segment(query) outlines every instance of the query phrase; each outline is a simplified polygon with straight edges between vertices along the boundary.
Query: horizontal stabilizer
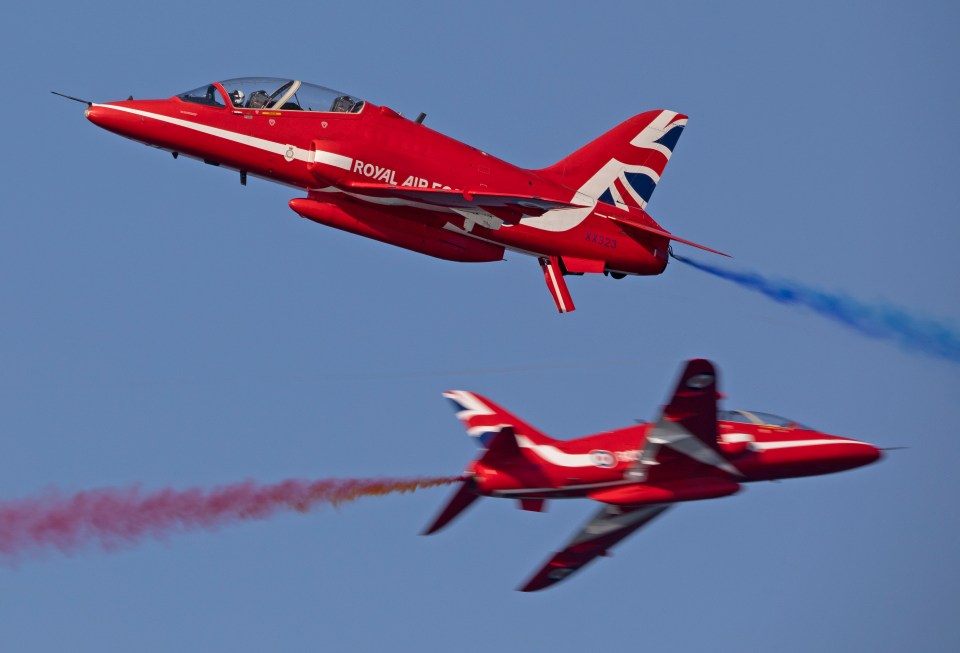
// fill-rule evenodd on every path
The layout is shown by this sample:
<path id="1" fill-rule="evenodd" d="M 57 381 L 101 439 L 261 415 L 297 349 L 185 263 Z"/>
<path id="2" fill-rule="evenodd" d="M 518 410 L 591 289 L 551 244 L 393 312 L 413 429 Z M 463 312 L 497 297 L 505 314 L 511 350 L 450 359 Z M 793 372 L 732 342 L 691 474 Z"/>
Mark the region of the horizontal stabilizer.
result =
<path id="1" fill-rule="evenodd" d="M 509 461 L 521 458 L 523 454 L 520 450 L 516 437 L 515 429 L 511 426 L 503 424 L 488 442 L 486 452 L 478 459 L 486 463 L 495 464 L 501 460 Z"/>
<path id="2" fill-rule="evenodd" d="M 445 506 L 427 529 L 423 531 L 422 535 L 430 535 L 440 530 L 458 516 L 472 504 L 479 496 L 476 492 L 472 482 L 466 478 L 461 486 L 453 495 Z"/>
<path id="3" fill-rule="evenodd" d="M 604 212 L 597 212 L 598 216 L 607 218 L 612 220 L 623 226 L 647 233 L 667 238 L 672 241 L 679 242 L 706 251 L 727 257 L 731 256 L 725 253 L 677 236 L 663 229 L 647 224 L 638 218 L 631 215 L 626 211 L 614 211 L 604 210 Z"/>
<path id="4" fill-rule="evenodd" d="M 515 431 L 513 427 L 508 425 L 501 425 L 486 442 L 486 449 L 477 461 L 495 467 L 499 464 L 507 463 L 524 458 L 518 445 Z M 429 535 L 441 529 L 455 518 L 475 501 L 480 496 L 477 492 L 476 483 L 472 477 L 465 476 L 461 487 L 451 498 L 433 522 L 422 534 Z M 540 500 L 541 509 L 544 501 Z"/>

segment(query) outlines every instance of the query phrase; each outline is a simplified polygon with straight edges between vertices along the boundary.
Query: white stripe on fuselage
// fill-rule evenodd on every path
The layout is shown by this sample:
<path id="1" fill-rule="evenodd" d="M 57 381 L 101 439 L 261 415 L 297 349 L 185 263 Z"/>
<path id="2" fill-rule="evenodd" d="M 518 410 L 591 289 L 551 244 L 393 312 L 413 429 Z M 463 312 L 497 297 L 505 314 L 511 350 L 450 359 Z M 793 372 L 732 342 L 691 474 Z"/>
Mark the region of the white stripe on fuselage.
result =
<path id="1" fill-rule="evenodd" d="M 516 438 L 518 446 L 530 450 L 540 458 L 549 463 L 554 465 L 566 467 L 593 467 L 594 463 L 589 453 L 581 454 L 570 454 L 562 451 L 556 447 L 549 445 L 538 445 L 525 436 L 517 434 Z"/>
<path id="2" fill-rule="evenodd" d="M 308 150 L 291 145 L 272 141 L 164 115 L 131 108 L 113 105 L 96 104 L 92 106 L 103 107 L 147 117 L 203 133 L 286 157 L 289 150 L 293 150 L 293 159 L 309 163 L 313 161 L 350 171 L 353 166 L 354 158 L 315 148 L 312 153 Z M 308 189 L 315 192 L 331 192 L 340 193 L 370 203 L 382 205 L 399 205 L 435 211 L 442 211 L 456 213 L 455 209 L 399 198 L 373 197 L 357 193 L 344 191 L 334 187 Z M 469 232 L 462 232 L 469 236 Z"/>
<path id="3" fill-rule="evenodd" d="M 848 444 L 863 445 L 867 443 L 849 439 L 812 439 L 810 440 L 780 441 L 774 442 L 752 442 L 749 447 L 755 451 L 761 451 L 777 449 L 782 449 L 794 447 L 802 447 L 833 444 Z"/>
<path id="4" fill-rule="evenodd" d="M 293 160 L 311 163 L 311 151 L 289 144 L 276 142 L 182 119 L 123 106 L 104 104 L 93 104 L 93 106 L 115 110 L 153 119 L 255 148 L 286 157 L 289 150 L 293 151 Z M 533 228 L 550 231 L 564 231 L 579 225 L 593 209 L 596 200 L 576 192 L 574 199 L 577 203 L 590 205 L 579 209 L 551 209 L 537 217 L 524 216 L 519 223 Z M 334 187 L 308 189 L 317 192 L 338 192 L 370 203 L 382 205 L 400 205 L 434 211 L 457 213 L 454 209 L 400 198 L 376 197 L 345 191 Z M 353 158 L 321 150 L 313 150 L 313 161 L 348 170 L 352 168 Z M 463 231 L 464 235 L 476 238 L 473 234 Z M 519 249 L 511 248 L 515 251 L 526 253 Z"/>
<path id="5" fill-rule="evenodd" d="M 92 106 L 103 107 L 146 117 L 203 133 L 286 157 L 288 150 L 293 150 L 293 160 L 311 163 L 311 151 L 295 146 L 272 141 L 194 122 L 132 108 L 113 105 L 96 104 Z M 373 197 L 357 193 L 344 191 L 334 187 L 308 189 L 315 192 L 328 192 L 340 193 L 370 203 L 382 205 L 400 205 L 436 211 L 456 212 L 445 207 L 397 198 L 382 197 Z M 314 161 L 350 171 L 352 169 L 354 159 L 336 153 L 315 149 L 312 157 Z"/>
<path id="6" fill-rule="evenodd" d="M 525 436 L 517 434 L 516 438 L 518 446 L 531 451 L 544 461 L 557 466 L 568 467 L 591 467 L 596 465 L 590 453 L 580 454 L 573 454 L 567 453 L 551 445 L 537 444 Z M 813 439 L 809 440 L 782 441 L 772 442 L 750 442 L 750 448 L 757 452 L 770 450 L 833 444 L 852 444 L 861 445 L 866 443 L 849 439 Z"/>
<path id="7" fill-rule="evenodd" d="M 94 104 L 95 107 L 101 107 L 150 118 L 203 133 L 279 155 L 285 156 L 288 150 L 292 149 L 294 153 L 294 159 L 306 162 L 309 160 L 309 151 L 292 145 L 280 143 L 219 128 L 209 126 L 190 121 L 128 107 L 106 104 Z M 352 159 L 340 157 L 346 161 L 345 165 L 330 163 L 349 170 Z"/>
<path id="8" fill-rule="evenodd" d="M 353 159 L 342 155 L 322 150 L 316 149 L 314 151 L 314 161 L 317 162 L 322 163 L 347 170 L 350 170 L 353 163 Z"/>

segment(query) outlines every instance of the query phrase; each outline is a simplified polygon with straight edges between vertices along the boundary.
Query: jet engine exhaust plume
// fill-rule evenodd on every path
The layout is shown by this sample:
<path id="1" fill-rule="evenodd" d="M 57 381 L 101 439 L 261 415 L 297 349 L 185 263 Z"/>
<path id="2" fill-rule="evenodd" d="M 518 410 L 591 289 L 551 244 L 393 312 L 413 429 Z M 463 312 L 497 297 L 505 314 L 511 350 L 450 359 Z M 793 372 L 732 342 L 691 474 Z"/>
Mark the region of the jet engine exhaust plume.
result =
<path id="1" fill-rule="evenodd" d="M 47 548 L 55 548 L 66 554 L 95 542 L 109 551 L 150 538 L 163 538 L 173 533 L 213 529 L 233 522 L 264 519 L 283 511 L 307 512 L 319 505 L 337 506 L 363 497 L 412 492 L 421 489 L 451 484 L 460 481 L 462 477 L 396 479 L 391 478 L 357 479 L 291 480 L 265 485 L 247 481 L 206 490 L 197 488 L 183 490 L 165 489 L 146 493 L 138 487 L 97 489 L 68 494 L 53 489 L 41 495 L 0 503 L 0 561 L 12 559 Z"/>
<path id="2" fill-rule="evenodd" d="M 730 271 L 671 253 L 674 258 L 690 266 L 764 295 L 776 302 L 806 307 L 821 315 L 868 337 L 893 341 L 907 351 L 920 352 L 939 359 L 960 364 L 960 332 L 951 326 L 936 320 L 911 314 L 907 309 L 881 304 L 868 304 L 840 294 L 826 292 L 794 282 L 773 280 L 754 272 L 742 272 Z"/>

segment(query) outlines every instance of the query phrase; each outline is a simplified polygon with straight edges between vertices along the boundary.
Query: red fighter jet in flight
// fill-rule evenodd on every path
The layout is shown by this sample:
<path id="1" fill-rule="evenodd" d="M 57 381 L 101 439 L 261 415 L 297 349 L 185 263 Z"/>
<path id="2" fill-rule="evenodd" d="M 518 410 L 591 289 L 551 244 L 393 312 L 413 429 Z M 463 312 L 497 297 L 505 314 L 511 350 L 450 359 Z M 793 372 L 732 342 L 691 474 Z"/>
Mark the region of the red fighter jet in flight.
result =
<path id="1" fill-rule="evenodd" d="M 636 115 L 552 166 L 537 170 L 522 169 L 423 126 L 424 113 L 413 122 L 390 109 L 333 90 L 295 80 L 267 78 L 241 78 L 212 83 L 164 100 L 132 100 L 88 104 L 86 118 L 103 128 L 148 145 L 238 171 L 243 185 L 250 174 L 302 189 L 307 195 L 288 202 L 293 211 L 315 222 L 442 259 L 466 262 L 498 261 L 509 250 L 537 257 L 559 312 L 575 310 L 563 275 L 601 273 L 615 277 L 660 274 L 667 265 L 670 240 L 715 251 L 672 235 L 655 222 L 645 209 L 688 119 L 685 115 L 661 109 Z"/>
<path id="2" fill-rule="evenodd" d="M 468 432 L 486 451 L 466 468 L 461 486 L 424 534 L 436 533 L 481 496 L 516 498 L 522 509 L 541 512 L 547 499 L 588 498 L 604 504 L 591 520 L 520 589 L 534 592 L 563 580 L 679 502 L 717 498 L 737 493 L 744 483 L 833 473 L 872 463 L 881 457 L 881 451 L 869 444 L 820 432 L 788 419 L 754 411 L 718 410 L 717 374 L 712 363 L 701 359 L 688 361 L 671 398 L 657 421 L 567 441 L 553 440 L 485 398 L 466 391 L 446 392 Z"/>

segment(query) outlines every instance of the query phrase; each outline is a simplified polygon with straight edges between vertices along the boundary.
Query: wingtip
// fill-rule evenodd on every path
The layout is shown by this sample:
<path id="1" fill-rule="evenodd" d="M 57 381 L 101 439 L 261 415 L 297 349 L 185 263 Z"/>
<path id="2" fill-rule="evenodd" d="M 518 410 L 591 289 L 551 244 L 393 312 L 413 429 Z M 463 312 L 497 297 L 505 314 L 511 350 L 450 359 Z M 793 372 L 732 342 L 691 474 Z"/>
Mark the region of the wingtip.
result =
<path id="1" fill-rule="evenodd" d="M 530 578 L 523 584 L 515 589 L 515 591 L 526 593 L 538 592 L 554 585 L 557 581 L 552 579 L 544 578 L 542 573 L 539 573 Z"/>
<path id="2" fill-rule="evenodd" d="M 525 593 L 537 592 L 547 586 L 541 582 L 538 584 L 539 573 L 537 575 L 529 579 L 521 585 L 515 588 L 515 591 Z"/>

